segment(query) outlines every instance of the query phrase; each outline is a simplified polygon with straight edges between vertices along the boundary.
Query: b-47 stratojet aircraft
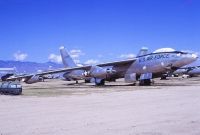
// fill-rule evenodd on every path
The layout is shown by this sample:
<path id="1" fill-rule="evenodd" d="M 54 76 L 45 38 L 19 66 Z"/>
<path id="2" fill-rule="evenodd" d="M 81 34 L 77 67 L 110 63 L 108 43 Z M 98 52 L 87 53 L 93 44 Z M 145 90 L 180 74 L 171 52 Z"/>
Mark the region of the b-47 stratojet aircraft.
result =
<path id="1" fill-rule="evenodd" d="M 95 81 L 94 78 L 93 78 L 89 76 L 87 77 L 88 72 L 84 70 L 74 70 L 72 71 L 66 72 L 63 74 L 63 78 L 65 78 L 65 80 L 70 81 L 76 81 L 77 84 L 78 82 L 78 80 L 83 80 L 84 78 L 85 82 L 85 83 L 89 83 Z M 60 48 L 60 53 L 62 60 L 62 62 L 65 68 L 80 67 L 84 65 L 78 64 L 76 64 L 72 57 L 70 55 L 66 50 L 64 46 L 63 46 L 61 47 Z M 144 47 L 142 48 L 141 48 L 137 56 L 139 56 L 147 54 L 148 50 L 148 48 Z M 105 80 L 111 82 L 116 80 L 116 78 L 112 77 L 106 77 Z M 84 77 L 83 75 L 84 73 Z"/>
<path id="2" fill-rule="evenodd" d="M 74 71 L 70 71 L 63 73 L 63 78 L 68 81 L 76 81 L 77 84 L 78 82 L 78 80 L 82 80 L 85 79 L 85 82 L 90 82 L 90 78 L 83 77 L 83 75 L 85 72 L 85 70 L 72 70 Z M 60 53 L 62 60 L 62 62 L 65 68 L 67 68 L 80 67 L 84 65 L 76 64 L 75 62 L 70 55 L 63 46 L 61 47 L 60 48 Z"/>
<path id="3" fill-rule="evenodd" d="M 89 78 L 94 78 L 96 86 L 97 85 L 104 85 L 106 80 L 110 78 L 115 78 L 116 79 L 120 78 L 124 78 L 126 83 L 131 83 L 135 84 L 137 80 L 139 81 L 140 85 L 150 85 L 151 83 L 151 79 L 155 77 L 161 77 L 161 75 L 169 71 L 173 71 L 180 67 L 184 66 L 193 62 L 198 58 L 196 54 L 179 51 L 157 51 L 155 52 L 138 56 L 132 59 L 111 62 L 94 65 L 90 65 L 78 67 L 65 68 L 56 70 L 39 73 L 22 76 L 11 77 L 6 80 L 13 80 L 17 79 L 24 78 L 26 83 L 35 83 L 39 81 L 39 76 L 48 74 L 52 74 L 64 72 L 79 71 L 80 70 L 85 72 L 83 73 L 80 72 L 79 77 L 86 78 L 91 77 Z"/>

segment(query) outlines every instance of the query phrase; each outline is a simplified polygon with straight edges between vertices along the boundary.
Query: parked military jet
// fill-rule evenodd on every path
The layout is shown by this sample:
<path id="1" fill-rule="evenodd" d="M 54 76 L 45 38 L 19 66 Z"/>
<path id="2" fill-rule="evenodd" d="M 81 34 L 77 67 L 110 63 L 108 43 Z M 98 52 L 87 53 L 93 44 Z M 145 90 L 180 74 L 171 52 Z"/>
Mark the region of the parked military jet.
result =
<path id="1" fill-rule="evenodd" d="M 190 67 L 184 67 L 180 68 L 172 73 L 175 75 L 188 75 L 188 77 L 192 77 L 200 75 L 200 66 L 192 66 Z"/>
<path id="2" fill-rule="evenodd" d="M 16 73 L 16 68 L 0 68 L 0 77 L 2 81 L 5 81 L 6 79 L 7 78 L 13 75 L 14 75 L 15 71 Z"/>
<path id="3" fill-rule="evenodd" d="M 26 78 L 26 82 L 29 83 L 33 83 L 38 82 L 38 76 L 48 74 L 52 74 L 64 72 L 79 71 L 84 71 L 84 73 L 80 73 L 80 77 L 85 78 L 94 78 L 96 86 L 97 85 L 104 85 L 106 79 L 113 78 L 117 79 L 120 78 L 124 78 L 126 82 L 131 83 L 135 83 L 138 79 L 141 86 L 142 85 L 150 85 L 151 83 L 151 79 L 155 77 L 159 77 L 164 73 L 168 71 L 176 70 L 176 69 L 191 63 L 195 61 L 198 58 L 196 54 L 178 51 L 168 51 L 162 52 L 157 51 L 152 53 L 142 55 L 132 59 L 111 62 L 94 65 L 90 65 L 78 67 L 66 68 L 45 72 L 34 74 L 23 76 L 8 78 L 8 80 L 14 80 L 20 78 Z"/>
<path id="4" fill-rule="evenodd" d="M 86 78 L 86 76 L 81 76 L 84 74 L 86 75 L 88 73 L 84 70 L 72 70 L 74 71 L 65 72 L 63 75 L 64 78 L 68 81 L 76 81 L 77 84 L 78 82 L 78 80 L 82 80 L 85 79 L 85 83 L 88 83 L 93 81 L 94 79 L 90 77 Z M 77 67 L 80 66 L 80 67 L 84 65 L 80 65 L 82 64 L 77 65 L 70 55 L 66 50 L 64 46 L 60 47 L 60 52 L 62 60 L 62 62 L 66 69 L 67 68 Z M 147 54 L 148 52 L 148 48 L 144 47 L 142 47 L 139 52 L 137 56 L 141 56 Z M 117 80 L 114 78 L 107 78 L 104 80 L 111 82 Z"/>
<path id="5" fill-rule="evenodd" d="M 77 65 L 70 55 L 65 49 L 63 46 L 61 47 L 60 48 L 60 52 L 62 60 L 62 62 L 65 68 L 81 67 L 83 65 Z M 64 80 L 71 81 L 76 81 L 77 84 L 78 82 L 78 80 L 83 80 L 84 78 L 87 82 L 88 79 L 90 82 L 90 78 L 87 79 L 87 78 L 82 75 L 85 73 L 85 70 L 72 70 L 74 71 L 69 71 L 64 73 L 63 76 L 66 79 Z"/>

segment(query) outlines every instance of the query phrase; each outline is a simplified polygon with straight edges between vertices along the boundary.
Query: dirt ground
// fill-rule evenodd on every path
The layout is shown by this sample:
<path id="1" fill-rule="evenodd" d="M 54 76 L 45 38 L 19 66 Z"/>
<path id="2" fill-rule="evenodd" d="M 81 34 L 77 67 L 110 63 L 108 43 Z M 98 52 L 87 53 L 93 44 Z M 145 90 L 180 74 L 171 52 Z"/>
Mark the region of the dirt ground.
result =
<path id="1" fill-rule="evenodd" d="M 154 86 L 131 86 L 131 84 L 126 84 L 123 80 L 119 80 L 116 82 L 107 83 L 105 87 L 96 87 L 92 84 L 88 84 L 82 83 L 73 85 L 73 83 L 59 80 L 47 80 L 47 81 L 29 85 L 27 84 L 23 84 L 23 94 L 19 96 L 0 95 L 0 135 L 82 135 L 200 135 L 200 77 L 186 79 L 180 78 L 171 78 L 168 80 L 155 80 Z"/>

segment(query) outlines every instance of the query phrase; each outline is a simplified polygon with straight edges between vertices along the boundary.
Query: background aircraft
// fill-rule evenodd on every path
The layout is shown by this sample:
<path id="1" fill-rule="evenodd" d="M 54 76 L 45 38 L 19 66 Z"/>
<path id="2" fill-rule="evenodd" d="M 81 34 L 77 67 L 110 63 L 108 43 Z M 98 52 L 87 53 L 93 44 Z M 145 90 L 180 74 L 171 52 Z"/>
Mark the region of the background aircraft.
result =
<path id="1" fill-rule="evenodd" d="M 85 73 L 85 70 L 72 70 L 74 71 L 70 71 L 63 73 L 63 78 L 65 78 L 65 80 L 70 81 L 76 81 L 77 84 L 78 82 L 78 80 L 82 80 L 85 79 L 85 82 L 90 82 L 90 78 L 87 78 L 82 75 Z M 61 47 L 60 48 L 60 53 L 62 60 L 62 62 L 65 68 L 81 67 L 82 65 L 79 64 L 79 65 L 75 63 L 75 62 L 70 55 L 63 46 Z"/>
<path id="2" fill-rule="evenodd" d="M 2 81 L 3 81 L 7 80 L 5 79 L 15 74 L 16 72 L 16 68 L 0 68 L 0 77 Z"/>
<path id="3" fill-rule="evenodd" d="M 40 73 L 23 76 L 14 77 L 7 79 L 10 80 L 14 80 L 20 78 L 26 78 L 26 82 L 29 83 L 33 83 L 38 82 L 38 76 L 48 74 L 52 74 L 64 72 L 80 71 L 84 71 L 84 74 L 80 74 L 80 77 L 85 78 L 94 78 L 95 84 L 99 86 L 100 85 L 104 85 L 106 79 L 113 78 L 117 79 L 120 78 L 124 78 L 125 82 L 132 83 L 134 84 L 138 79 L 141 86 L 142 85 L 150 85 L 151 83 L 151 79 L 155 77 L 160 77 L 160 76 L 168 71 L 173 71 L 181 67 L 191 63 L 195 61 L 198 58 L 196 54 L 178 51 L 172 50 L 166 50 L 160 49 L 152 53 L 139 56 L 135 58 L 127 60 L 104 63 L 95 65 L 91 65 L 78 67 L 66 68 Z"/>
<path id="4" fill-rule="evenodd" d="M 192 77 L 200 75 L 200 66 L 190 66 L 192 67 L 188 66 L 190 67 L 184 67 L 180 68 L 172 73 L 177 76 L 182 75 L 188 75 L 188 77 Z"/>

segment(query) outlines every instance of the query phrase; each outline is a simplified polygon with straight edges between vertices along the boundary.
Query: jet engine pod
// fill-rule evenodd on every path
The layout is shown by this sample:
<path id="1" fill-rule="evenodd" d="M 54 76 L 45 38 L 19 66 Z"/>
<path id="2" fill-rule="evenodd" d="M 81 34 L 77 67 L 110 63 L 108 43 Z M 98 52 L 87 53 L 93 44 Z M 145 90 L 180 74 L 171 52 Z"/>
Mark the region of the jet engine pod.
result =
<path id="1" fill-rule="evenodd" d="M 105 78 L 109 75 L 115 73 L 116 71 L 111 68 L 102 67 L 96 66 L 92 66 L 89 72 L 90 76 L 96 78 L 100 78 L 104 79 Z"/>
<path id="2" fill-rule="evenodd" d="M 1 82 L 0 85 L 0 93 L 3 94 L 18 95 L 20 95 L 22 92 L 22 87 L 20 83 L 18 82 Z"/>
<path id="3" fill-rule="evenodd" d="M 29 78 L 26 78 L 24 81 L 25 83 L 30 84 L 40 82 L 44 79 L 43 78 L 39 76 L 35 76 L 35 75 Z"/>
<path id="4" fill-rule="evenodd" d="M 112 74 L 116 73 L 116 70 L 114 70 L 111 68 L 106 68 L 107 74 Z"/>

